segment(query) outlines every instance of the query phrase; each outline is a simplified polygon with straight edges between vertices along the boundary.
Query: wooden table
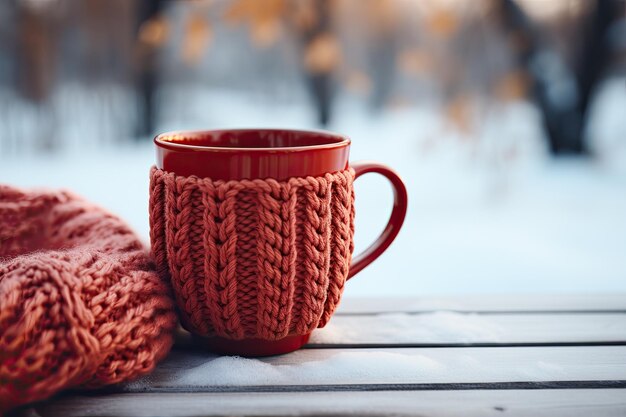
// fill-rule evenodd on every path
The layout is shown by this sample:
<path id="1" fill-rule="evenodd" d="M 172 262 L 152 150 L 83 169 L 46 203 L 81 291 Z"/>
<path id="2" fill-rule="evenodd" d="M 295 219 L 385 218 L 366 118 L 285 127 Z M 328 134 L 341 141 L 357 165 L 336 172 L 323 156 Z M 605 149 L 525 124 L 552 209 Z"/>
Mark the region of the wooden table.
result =
<path id="1" fill-rule="evenodd" d="M 58 416 L 202 416 L 225 415 L 416 415 L 439 416 L 464 415 L 491 416 L 545 415 L 554 416 L 626 416 L 626 295 L 576 296 L 474 297 L 435 299 L 346 299 L 327 328 L 318 330 L 307 347 L 287 355 L 257 359 L 221 357 L 194 348 L 183 335 L 170 356 L 149 376 L 135 382 L 101 391 L 67 393 L 47 402 L 22 410 L 25 415 Z"/>

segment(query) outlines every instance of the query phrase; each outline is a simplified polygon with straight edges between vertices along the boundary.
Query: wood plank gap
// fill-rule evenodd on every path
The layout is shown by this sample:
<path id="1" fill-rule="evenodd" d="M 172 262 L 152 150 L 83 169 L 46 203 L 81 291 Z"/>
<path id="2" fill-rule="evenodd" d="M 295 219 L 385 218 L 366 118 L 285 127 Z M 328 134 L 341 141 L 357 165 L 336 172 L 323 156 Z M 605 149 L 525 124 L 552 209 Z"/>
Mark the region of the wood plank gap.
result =
<path id="1" fill-rule="evenodd" d="M 344 312 L 338 311 L 333 315 L 338 316 L 363 316 L 363 317 L 394 314 L 419 315 L 426 315 L 441 312 L 445 312 L 463 314 L 490 315 L 556 315 L 579 314 L 626 314 L 626 310 L 621 309 L 603 310 L 516 310 L 487 310 L 483 311 L 479 310 L 445 309 L 438 309 L 418 311 L 410 311 L 394 310 L 371 312 Z"/>
<path id="2" fill-rule="evenodd" d="M 592 341 L 590 342 L 531 342 L 499 343 L 495 342 L 475 343 L 382 343 L 340 343 L 318 344 L 308 344 L 302 347 L 302 349 L 359 349 L 396 348 L 475 348 L 490 347 L 498 348 L 521 347 L 558 347 L 563 346 L 567 347 L 574 346 L 626 346 L 626 341 Z"/>
<path id="3" fill-rule="evenodd" d="M 528 381 L 479 383 L 437 383 L 393 384 L 349 384 L 281 385 L 227 386 L 191 386 L 136 388 L 122 387 L 122 389 L 116 387 L 90 392 L 74 392 L 77 394 L 99 396 L 105 393 L 115 394 L 132 393 L 254 393 L 287 392 L 334 392 L 339 391 L 343 392 L 362 391 L 429 391 L 438 390 L 455 391 L 478 390 L 532 390 L 555 389 L 591 389 L 626 388 L 626 380 L 588 380 L 586 381 Z"/>
<path id="4" fill-rule="evenodd" d="M 190 417 L 207 416 L 282 416 L 286 417 L 305 416 L 344 416 L 348 417 L 367 416 L 449 416 L 468 415 L 486 417 L 519 416 L 544 416 L 557 417 L 626 416 L 626 389 L 566 389 L 561 390 L 510 390 L 424 391 L 330 392 L 280 393 L 226 393 L 120 394 L 98 397 L 77 396 L 69 397 L 60 397 L 52 401 L 28 407 L 18 416 L 66 417 L 105 416 L 132 416 L 136 417 L 155 416 Z"/>

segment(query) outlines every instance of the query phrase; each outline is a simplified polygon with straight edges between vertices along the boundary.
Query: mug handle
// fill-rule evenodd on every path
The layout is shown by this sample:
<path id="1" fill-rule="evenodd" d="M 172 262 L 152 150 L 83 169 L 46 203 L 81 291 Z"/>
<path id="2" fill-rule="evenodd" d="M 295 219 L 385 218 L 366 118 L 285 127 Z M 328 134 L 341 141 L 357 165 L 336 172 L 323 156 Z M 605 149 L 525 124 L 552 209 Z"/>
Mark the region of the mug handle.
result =
<path id="1" fill-rule="evenodd" d="M 388 222 L 384 230 L 378 238 L 363 252 L 354 258 L 350 267 L 347 279 L 349 279 L 359 272 L 380 256 L 389 246 L 396 237 L 404 221 L 406 215 L 408 200 L 407 192 L 404 183 L 395 171 L 384 165 L 373 162 L 364 161 L 362 162 L 357 162 L 351 165 L 355 172 L 355 180 L 364 174 L 374 172 L 382 175 L 388 179 L 392 185 L 394 193 L 394 202 L 392 211 Z"/>

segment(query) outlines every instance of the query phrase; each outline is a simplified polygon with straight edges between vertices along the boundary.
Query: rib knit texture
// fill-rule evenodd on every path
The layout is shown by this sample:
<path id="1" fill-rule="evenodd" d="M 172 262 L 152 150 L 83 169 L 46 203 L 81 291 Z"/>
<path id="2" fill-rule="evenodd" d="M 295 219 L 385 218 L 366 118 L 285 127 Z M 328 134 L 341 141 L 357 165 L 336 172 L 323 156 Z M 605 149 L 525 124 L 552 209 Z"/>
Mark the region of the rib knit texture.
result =
<path id="1" fill-rule="evenodd" d="M 67 192 L 28 192 L 0 185 L 0 413 L 18 405 L 47 398 L 60 390 L 70 387 L 94 387 L 125 381 L 149 372 L 170 350 L 176 319 L 167 284 L 161 281 L 140 241 L 122 221 L 110 214 Z"/>
<path id="2" fill-rule="evenodd" d="M 203 336 L 219 336 L 236 340 L 247 338 L 277 340 L 292 335 L 304 335 L 326 324 L 339 302 L 349 269 L 353 248 L 354 214 L 353 170 L 349 169 L 317 177 L 295 178 L 282 182 L 271 179 L 216 181 L 206 178 L 181 176 L 152 167 L 150 188 L 150 218 L 152 249 L 159 273 L 171 280 L 183 325 L 190 331 Z"/>

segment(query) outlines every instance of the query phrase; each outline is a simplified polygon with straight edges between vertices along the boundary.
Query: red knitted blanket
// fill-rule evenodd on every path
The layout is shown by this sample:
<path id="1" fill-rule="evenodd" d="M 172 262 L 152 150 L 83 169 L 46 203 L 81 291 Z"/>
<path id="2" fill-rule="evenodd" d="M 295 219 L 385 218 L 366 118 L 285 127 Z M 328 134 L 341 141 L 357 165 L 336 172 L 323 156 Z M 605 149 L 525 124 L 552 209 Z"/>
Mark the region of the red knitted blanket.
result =
<path id="1" fill-rule="evenodd" d="M 326 324 L 338 304 L 348 272 L 353 248 L 354 196 L 353 189 L 354 171 L 350 169 L 317 177 L 293 178 L 283 182 L 272 180 L 213 181 L 209 178 L 185 177 L 154 168 L 151 172 L 150 197 L 150 216 L 152 249 L 159 272 L 172 281 L 183 325 L 195 333 L 207 336 L 220 336 L 233 339 L 254 338 L 277 340 L 289 335 L 303 335 Z"/>
<path id="2" fill-rule="evenodd" d="M 176 320 L 167 285 L 160 280 L 139 240 L 121 220 L 77 197 L 65 192 L 27 192 L 0 185 L 0 413 L 23 403 L 44 399 L 64 388 L 80 386 L 99 386 L 127 380 L 149 372 L 167 353 L 172 343 L 172 333 Z"/>

